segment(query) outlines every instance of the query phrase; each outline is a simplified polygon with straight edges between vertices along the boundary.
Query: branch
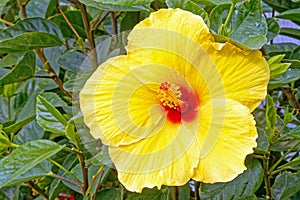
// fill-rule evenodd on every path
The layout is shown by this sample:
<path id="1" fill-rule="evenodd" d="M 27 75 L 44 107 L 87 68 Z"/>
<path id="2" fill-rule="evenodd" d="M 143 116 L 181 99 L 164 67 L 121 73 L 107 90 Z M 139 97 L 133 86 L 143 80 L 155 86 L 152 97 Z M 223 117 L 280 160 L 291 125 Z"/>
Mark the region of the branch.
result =
<path id="1" fill-rule="evenodd" d="M 27 185 L 31 188 L 33 188 L 31 189 L 35 191 L 34 192 L 38 193 L 42 197 L 47 200 L 49 199 L 45 192 L 42 190 L 36 185 L 31 181 L 26 182 Z"/>
<path id="2" fill-rule="evenodd" d="M 88 179 L 88 169 L 87 167 L 84 159 L 82 153 L 78 153 L 77 155 L 78 155 L 80 163 L 82 169 L 83 183 L 82 192 L 83 190 L 83 195 L 85 196 L 88 189 L 88 184 L 89 186 Z"/>
<path id="3" fill-rule="evenodd" d="M 81 38 L 74 27 L 73 26 L 67 17 L 64 13 L 62 9 L 58 6 L 57 8 L 58 10 L 61 14 L 66 22 L 73 32 L 78 39 L 80 39 Z"/>
<path id="4" fill-rule="evenodd" d="M 200 200 L 199 187 L 200 189 L 200 182 L 196 181 L 195 182 L 194 187 L 195 185 L 194 199 L 196 200 Z"/>
<path id="5" fill-rule="evenodd" d="M 299 104 L 297 100 L 298 99 L 296 99 L 294 94 L 290 88 L 282 88 L 282 90 L 293 106 L 297 111 L 297 113 L 300 108 Z"/>
<path id="6" fill-rule="evenodd" d="M 117 20 L 114 12 L 111 11 L 110 14 L 112 24 L 113 30 L 113 32 L 115 35 L 119 33 L 118 32 Z"/>
<path id="7" fill-rule="evenodd" d="M 91 26 L 91 31 L 95 31 L 103 21 L 109 14 L 109 12 L 106 12 L 104 16 L 102 17 L 103 12 L 104 14 L 104 9 L 103 11 L 102 9 L 96 18 L 93 22 Z"/>
<path id="8" fill-rule="evenodd" d="M 69 92 L 65 90 L 63 86 L 63 82 L 60 79 L 56 74 L 54 70 L 48 61 L 44 54 L 42 49 L 38 49 L 35 51 L 41 60 L 45 67 L 47 72 L 53 79 L 56 83 L 62 92 L 73 99 L 74 99 L 73 95 Z"/>
<path id="9" fill-rule="evenodd" d="M 22 18 L 26 18 L 27 16 L 25 6 L 22 2 L 22 0 L 17 0 L 18 6 L 20 10 Z"/>
<path id="10" fill-rule="evenodd" d="M 1 18 L 0 17 L 0 22 L 1 22 L 9 26 L 13 26 L 14 24 Z"/>
<path id="11" fill-rule="evenodd" d="M 91 61 L 93 67 L 95 70 L 98 66 L 97 53 L 95 47 L 96 47 L 94 37 L 93 31 L 91 29 L 89 21 L 88 16 L 86 9 L 86 6 L 78 1 L 78 0 L 75 1 L 75 2 L 79 7 L 81 12 L 84 25 L 85 30 L 89 44 L 90 48 L 89 53 L 90 53 L 89 57 Z"/>
<path id="12" fill-rule="evenodd" d="M 154 1 L 151 3 L 151 7 L 152 6 L 154 10 L 158 11 L 159 10 L 159 6 L 156 1 Z"/>
<path id="13" fill-rule="evenodd" d="M 78 183 L 72 181 L 66 178 L 53 173 L 51 173 L 50 176 L 54 178 L 56 178 L 69 183 L 77 187 L 82 189 L 82 186 Z"/>
<path id="14" fill-rule="evenodd" d="M 178 193 L 179 194 L 178 190 L 178 186 L 172 186 L 172 199 L 174 200 L 178 200 L 178 195 L 179 197 Z"/>

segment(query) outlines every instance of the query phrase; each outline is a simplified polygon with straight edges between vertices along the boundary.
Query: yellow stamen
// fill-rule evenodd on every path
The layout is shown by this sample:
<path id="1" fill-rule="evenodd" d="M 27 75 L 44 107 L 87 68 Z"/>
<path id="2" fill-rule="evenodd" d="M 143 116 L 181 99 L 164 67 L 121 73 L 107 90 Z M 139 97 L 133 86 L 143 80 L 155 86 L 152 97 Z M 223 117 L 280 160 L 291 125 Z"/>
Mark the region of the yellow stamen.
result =
<path id="1" fill-rule="evenodd" d="M 160 101 L 163 106 L 167 106 L 172 109 L 176 110 L 180 105 L 182 102 L 180 99 L 180 98 L 182 94 L 180 90 L 180 87 L 174 84 L 171 84 L 167 82 L 162 82 L 158 90 L 158 97 Z"/>

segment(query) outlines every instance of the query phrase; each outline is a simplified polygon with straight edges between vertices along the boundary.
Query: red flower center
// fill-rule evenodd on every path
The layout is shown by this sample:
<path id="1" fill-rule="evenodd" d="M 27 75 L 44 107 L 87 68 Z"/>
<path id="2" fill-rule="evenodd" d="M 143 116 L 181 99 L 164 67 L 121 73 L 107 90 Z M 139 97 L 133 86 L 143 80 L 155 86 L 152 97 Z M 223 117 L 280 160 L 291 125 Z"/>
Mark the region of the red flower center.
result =
<path id="1" fill-rule="evenodd" d="M 198 109 L 198 105 L 199 105 L 197 96 L 194 92 L 190 91 L 186 88 L 178 86 L 175 84 L 171 84 L 167 82 L 163 82 L 160 86 L 158 92 L 158 97 L 160 101 L 166 112 L 167 118 L 170 122 L 174 123 L 189 122 L 193 121 L 197 116 Z"/>

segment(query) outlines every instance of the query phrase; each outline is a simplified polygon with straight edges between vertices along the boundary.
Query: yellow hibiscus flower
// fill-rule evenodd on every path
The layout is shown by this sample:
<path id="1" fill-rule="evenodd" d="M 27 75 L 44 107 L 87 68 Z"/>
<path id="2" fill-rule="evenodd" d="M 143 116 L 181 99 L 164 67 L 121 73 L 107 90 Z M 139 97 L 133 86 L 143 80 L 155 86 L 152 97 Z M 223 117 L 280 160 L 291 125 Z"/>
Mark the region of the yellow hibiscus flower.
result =
<path id="1" fill-rule="evenodd" d="M 251 153 L 256 145 L 257 132 L 255 126 L 255 122 L 251 113 L 265 97 L 267 85 L 269 78 L 269 70 L 267 64 L 259 51 L 244 51 L 229 43 L 216 43 L 209 31 L 202 18 L 189 12 L 178 9 L 162 9 L 154 13 L 134 27 L 128 37 L 127 55 L 111 58 L 101 65 L 88 80 L 80 94 L 80 102 L 85 122 L 88 126 L 92 135 L 96 138 L 100 138 L 104 144 L 109 146 L 109 154 L 118 172 L 119 181 L 129 190 L 139 192 L 146 187 L 150 188 L 154 187 L 183 185 L 191 179 L 209 183 L 230 181 L 245 170 L 244 160 L 247 155 Z"/>

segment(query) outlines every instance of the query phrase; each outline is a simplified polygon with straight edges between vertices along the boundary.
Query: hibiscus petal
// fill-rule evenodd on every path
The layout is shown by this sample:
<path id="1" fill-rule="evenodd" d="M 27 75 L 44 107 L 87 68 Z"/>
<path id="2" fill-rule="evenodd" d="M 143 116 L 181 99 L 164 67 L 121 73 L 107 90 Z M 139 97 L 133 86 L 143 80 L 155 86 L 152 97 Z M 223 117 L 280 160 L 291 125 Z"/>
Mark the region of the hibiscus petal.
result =
<path id="1" fill-rule="evenodd" d="M 197 123 L 192 123 L 184 125 L 174 125 L 173 123 L 166 121 L 165 125 L 159 133 L 153 136 L 144 139 L 131 145 L 116 147 L 110 147 L 110 156 L 118 172 L 118 178 L 123 185 L 130 191 L 140 192 L 145 187 L 152 188 L 156 186 L 159 188 L 163 185 L 183 185 L 190 179 L 193 174 L 193 169 L 198 165 L 200 149 L 195 133 Z"/>
<path id="2" fill-rule="evenodd" d="M 223 83 L 225 87 L 226 93 L 226 97 L 237 101 L 248 107 L 252 112 L 260 103 L 265 97 L 267 90 L 267 86 L 269 79 L 269 69 L 267 64 L 265 60 L 259 51 L 244 51 L 233 45 L 229 43 L 221 44 L 215 43 L 213 47 L 208 50 L 209 54 L 214 61 L 222 77 Z"/>
<path id="3" fill-rule="evenodd" d="M 199 164 L 195 171 L 193 179 L 207 183 L 224 182 L 232 180 L 246 169 L 244 162 L 247 155 L 253 152 L 253 149 L 256 145 L 257 132 L 255 126 L 255 122 L 252 115 L 250 113 L 248 108 L 233 100 L 217 99 L 213 99 L 210 103 L 200 108 L 200 123 L 198 135 L 198 138 L 201 144 L 201 154 Z"/>
<path id="4" fill-rule="evenodd" d="M 201 42 L 214 40 L 213 36 L 209 32 L 209 30 L 201 17 L 190 12 L 179 9 L 161 9 L 158 11 L 153 13 L 147 18 L 135 26 L 128 37 L 128 45 L 127 47 L 128 53 L 142 47 L 148 46 L 144 43 L 150 41 L 155 43 L 156 42 L 162 43 L 165 47 L 171 45 L 162 38 L 167 37 L 172 35 L 169 35 L 173 32 L 196 41 L 201 41 Z M 173 42 L 177 42 L 174 39 Z M 182 48 L 179 45 L 178 48 Z"/>
<path id="5" fill-rule="evenodd" d="M 118 84 L 123 77 L 130 72 L 130 66 L 135 64 L 126 58 L 126 56 L 122 56 L 110 59 L 98 67 L 98 68 L 88 80 L 80 94 L 80 106 L 83 113 L 84 119 L 85 122 L 90 129 L 91 134 L 96 138 L 101 138 L 102 142 L 107 145 L 120 145 L 133 143 L 144 138 L 139 135 L 134 135 L 134 133 L 129 133 L 131 127 L 123 126 L 131 119 L 126 114 L 127 106 L 124 107 L 118 110 L 119 112 L 115 113 L 114 108 L 118 108 L 128 102 L 129 97 L 124 98 L 120 98 L 127 94 L 126 91 L 120 91 L 116 93 L 115 92 L 118 88 Z M 153 98 L 149 98 L 144 103 L 145 106 L 153 106 Z M 151 97 L 151 90 L 144 90 L 144 94 L 147 93 Z M 129 83 L 129 87 L 136 82 L 136 78 Z M 135 128 L 139 128 L 137 125 Z"/>

